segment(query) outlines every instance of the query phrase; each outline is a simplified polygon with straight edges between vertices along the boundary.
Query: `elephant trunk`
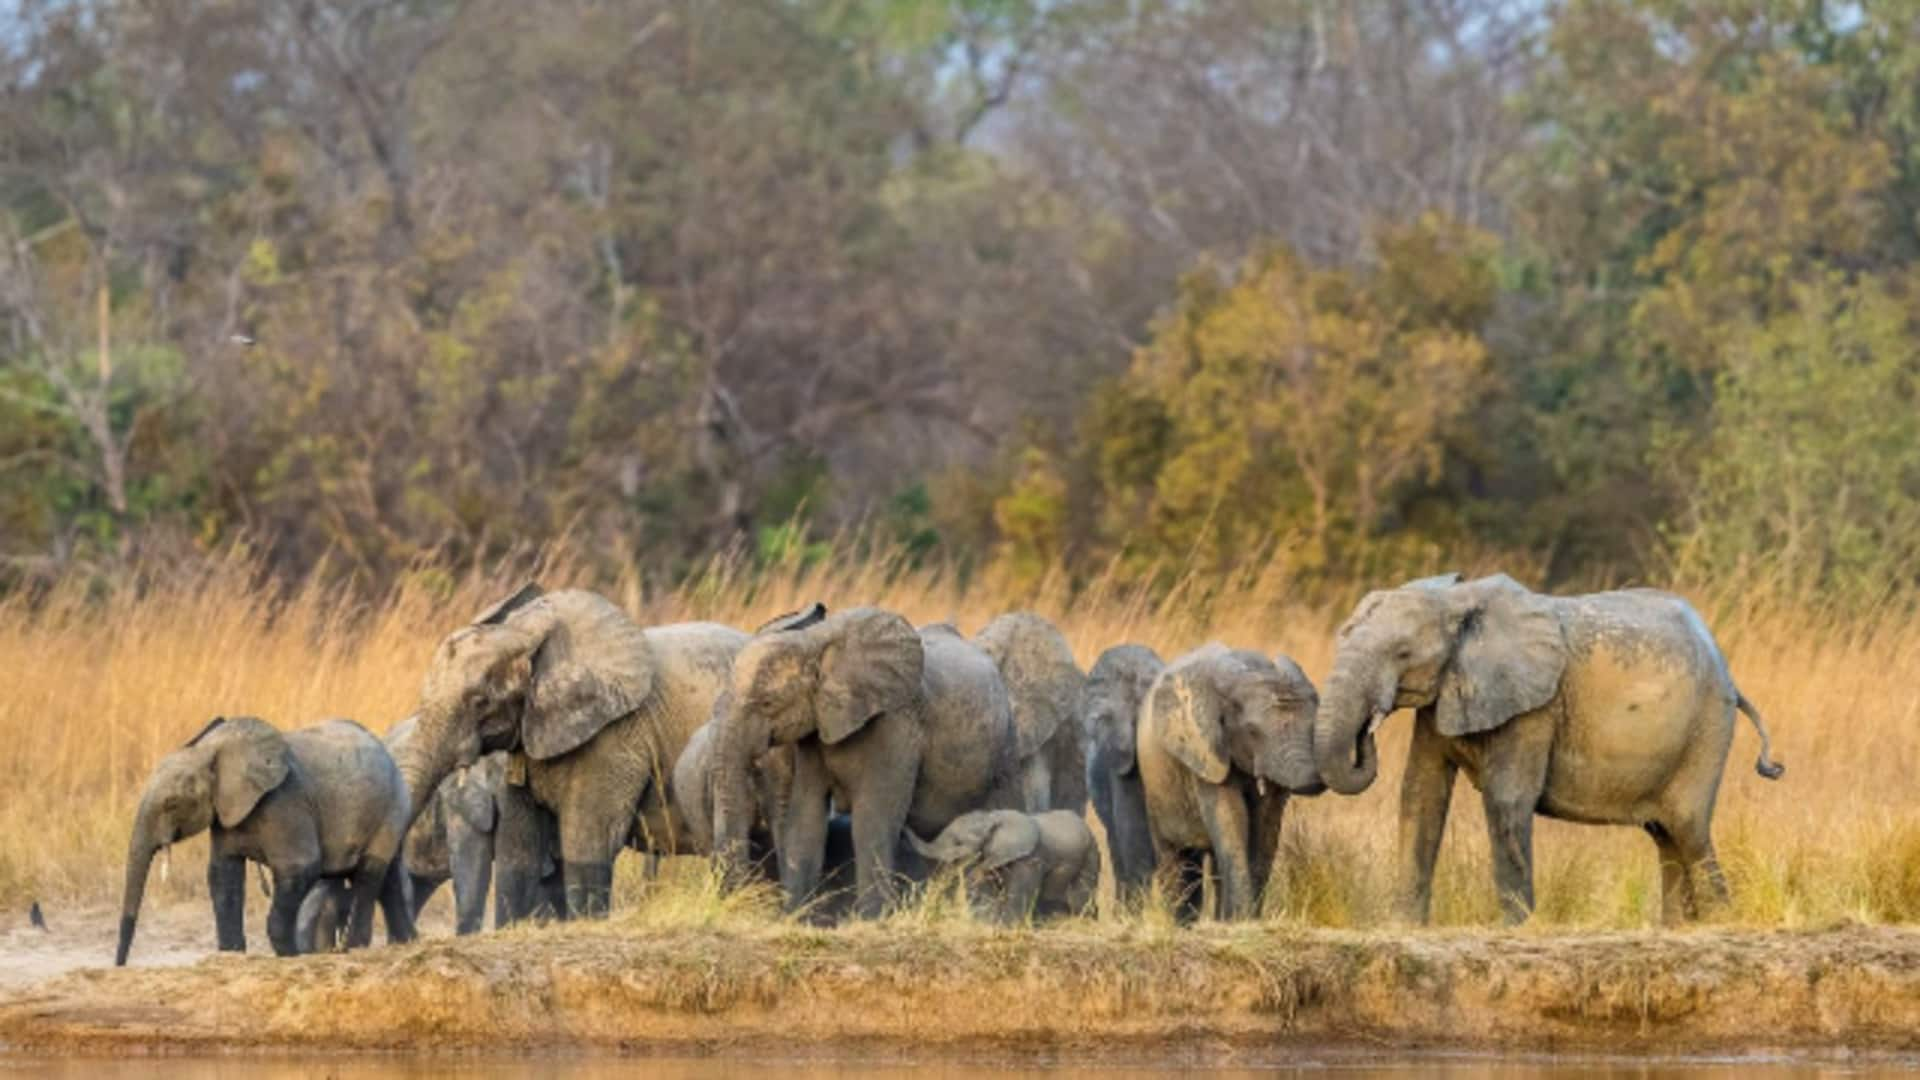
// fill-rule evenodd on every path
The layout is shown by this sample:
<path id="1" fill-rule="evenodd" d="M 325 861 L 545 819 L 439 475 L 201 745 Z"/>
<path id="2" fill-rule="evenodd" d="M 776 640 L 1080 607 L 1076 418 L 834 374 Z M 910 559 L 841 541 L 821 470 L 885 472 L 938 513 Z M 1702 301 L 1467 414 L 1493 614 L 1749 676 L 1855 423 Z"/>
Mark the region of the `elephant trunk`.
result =
<path id="1" fill-rule="evenodd" d="M 1345 665 L 1337 665 L 1320 703 L 1312 728 L 1313 757 L 1321 777 L 1330 789 L 1346 796 L 1362 793 L 1373 783 L 1378 771 L 1378 754 L 1373 733 L 1374 721 L 1391 710 L 1393 702 L 1390 685 L 1386 694 L 1375 693 L 1364 678 Z"/>
<path id="2" fill-rule="evenodd" d="M 748 839 L 754 816 L 754 787 L 751 773 L 753 760 L 767 749 L 767 739 L 763 728 L 754 738 L 757 726 L 743 711 L 729 704 L 720 714 L 721 725 L 716 732 L 716 754 L 713 775 L 713 811 L 712 822 L 714 853 L 719 864 L 731 872 L 743 867 L 748 857 Z"/>
<path id="3" fill-rule="evenodd" d="M 143 806 L 138 816 L 129 847 L 125 876 L 123 903 L 115 961 L 115 966 L 125 966 L 134 936 L 151 863 L 160 846 L 152 837 L 152 819 L 148 808 Z"/>
<path id="4" fill-rule="evenodd" d="M 438 719 L 423 715 L 416 730 L 402 744 L 390 747 L 395 763 L 407 788 L 409 800 L 408 828 L 425 810 L 439 784 L 459 765 L 457 749 L 452 745 L 451 728 L 444 718 Z"/>
<path id="5" fill-rule="evenodd" d="M 1314 727 L 1312 716 L 1289 724 L 1264 772 L 1268 779 L 1291 793 L 1306 795 L 1318 794 L 1326 790 L 1326 784 L 1321 775 L 1314 747 Z"/>

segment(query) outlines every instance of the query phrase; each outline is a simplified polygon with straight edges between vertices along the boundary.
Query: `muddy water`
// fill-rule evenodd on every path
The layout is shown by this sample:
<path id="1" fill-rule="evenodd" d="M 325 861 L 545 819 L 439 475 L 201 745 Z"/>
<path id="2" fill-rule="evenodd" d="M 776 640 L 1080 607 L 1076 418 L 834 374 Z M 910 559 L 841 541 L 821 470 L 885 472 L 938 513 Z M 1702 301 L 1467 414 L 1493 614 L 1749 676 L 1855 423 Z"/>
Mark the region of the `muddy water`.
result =
<path id="1" fill-rule="evenodd" d="M 435 1061 L 257 1058 L 179 1058 L 47 1060 L 0 1058 L 0 1080 L 20 1075 L 128 1080 L 340 1080 L 520 1080 L 533 1077 L 591 1080 L 644 1076 L 652 1080 L 712 1080 L 761 1073 L 815 1080 L 846 1076 L 857 1080 L 985 1080 L 1012 1076 L 1046 1080 L 1127 1080 L 1164 1075 L 1190 1075 L 1215 1080 L 1270 1080 L 1275 1077 L 1324 1077 L 1330 1080 L 1394 1080 L 1435 1075 L 1460 1078 L 1489 1076 L 1510 1080 L 1733 1080 L 1744 1077 L 1853 1077 L 1895 1073 L 1918 1064 L 1856 1065 L 1796 1063 L 1757 1060 L 1647 1063 L 1594 1060 L 1515 1061 L 1473 1056 L 1437 1057 L 1403 1061 L 1306 1056 L 1260 1068 L 1099 1067 L 1001 1068 L 974 1065 L 726 1059 L 667 1060 L 650 1058 L 545 1058 L 530 1060 L 441 1059 Z"/>

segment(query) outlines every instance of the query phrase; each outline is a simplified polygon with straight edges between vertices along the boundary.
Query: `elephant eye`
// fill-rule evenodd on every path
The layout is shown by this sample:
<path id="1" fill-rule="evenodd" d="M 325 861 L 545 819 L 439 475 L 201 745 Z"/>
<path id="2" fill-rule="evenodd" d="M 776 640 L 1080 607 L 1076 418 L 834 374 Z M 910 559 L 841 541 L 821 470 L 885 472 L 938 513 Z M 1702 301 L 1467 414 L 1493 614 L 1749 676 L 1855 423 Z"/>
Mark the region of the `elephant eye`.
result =
<path id="1" fill-rule="evenodd" d="M 1406 646 L 1401 646 L 1396 653 L 1396 659 L 1400 661 L 1409 661 L 1412 657 L 1412 651 L 1410 647 Z"/>

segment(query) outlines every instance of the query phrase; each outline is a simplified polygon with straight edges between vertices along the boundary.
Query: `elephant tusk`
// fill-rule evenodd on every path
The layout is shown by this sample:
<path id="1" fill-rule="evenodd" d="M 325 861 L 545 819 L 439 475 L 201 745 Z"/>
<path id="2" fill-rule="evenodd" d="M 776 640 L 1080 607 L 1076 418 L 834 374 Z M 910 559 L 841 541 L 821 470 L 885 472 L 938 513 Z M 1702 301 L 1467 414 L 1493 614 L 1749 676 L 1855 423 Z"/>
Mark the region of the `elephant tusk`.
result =
<path id="1" fill-rule="evenodd" d="M 161 870 L 160 877 L 163 885 L 167 883 L 170 875 L 170 858 L 171 844 L 161 846 Z"/>
<path id="2" fill-rule="evenodd" d="M 1365 730 L 1366 737 L 1372 737 L 1388 715 L 1388 712 L 1376 710 L 1373 714 Z"/>
<path id="3" fill-rule="evenodd" d="M 1256 787 L 1257 795 L 1263 799 L 1268 795 L 1268 781 L 1263 776 L 1256 779 Z"/>

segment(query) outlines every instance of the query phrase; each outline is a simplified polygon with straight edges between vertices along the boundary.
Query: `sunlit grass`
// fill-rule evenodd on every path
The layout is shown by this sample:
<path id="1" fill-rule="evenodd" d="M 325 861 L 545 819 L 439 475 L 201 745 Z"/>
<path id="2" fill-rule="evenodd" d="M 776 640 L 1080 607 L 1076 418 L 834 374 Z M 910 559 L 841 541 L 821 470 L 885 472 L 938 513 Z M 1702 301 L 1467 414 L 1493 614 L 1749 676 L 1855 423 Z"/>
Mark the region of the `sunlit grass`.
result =
<path id="1" fill-rule="evenodd" d="M 0 602 L 0 653 L 10 661 L 0 697 L 0 905 L 39 899 L 98 904 L 116 895 L 132 809 L 151 763 L 218 714 L 256 714 L 289 728 L 339 714 L 381 731 L 411 710 L 430 651 L 442 636 L 520 580 L 519 575 L 422 571 L 371 603 L 317 583 L 271 592 L 250 563 L 238 556 L 224 563 L 155 575 L 146 587 L 97 593 L 78 582 Z M 1758 927 L 1920 921 L 1920 789 L 1911 776 L 1920 754 L 1920 698 L 1888 691 L 1894 674 L 1920 663 L 1920 617 L 1893 607 L 1855 617 L 1768 597 L 1751 582 L 1720 589 L 1686 589 L 1725 647 L 1741 688 L 1767 715 L 1787 778 L 1774 784 L 1753 775 L 1757 739 L 1741 720 L 1720 795 L 1715 835 L 1734 901 L 1721 920 Z M 1360 586 L 1331 603 L 1298 601 L 1285 561 L 1277 559 L 1222 585 L 1188 581 L 1156 594 L 1105 577 L 1072 592 L 1061 574 L 1017 591 L 989 575 L 966 586 L 948 570 L 908 571 L 896 559 L 847 557 L 761 574 L 724 558 L 681 587 L 656 589 L 637 571 L 600 581 L 562 557 L 527 570 L 548 585 L 594 584 L 647 622 L 708 618 L 747 627 L 820 598 L 831 605 L 882 604 L 920 622 L 952 618 L 970 633 L 1002 610 L 1031 607 L 1059 622 L 1085 666 L 1110 644 L 1140 641 L 1170 657 L 1212 639 L 1289 654 L 1319 681 L 1332 663 L 1332 633 Z M 1284 924 L 1365 928 L 1382 925 L 1390 911 L 1399 767 L 1409 735 L 1404 715 L 1383 729 L 1381 781 L 1360 797 L 1295 799 L 1266 913 Z M 1659 922 L 1659 875 L 1651 841 L 1637 830 L 1539 822 L 1536 833 L 1538 925 L 1544 928 L 1643 927 Z M 746 925 L 790 919 L 770 892 L 729 893 L 695 860 L 669 860 L 658 881 L 645 881 L 638 856 L 621 859 L 615 900 L 634 926 Z M 1433 921 L 1446 927 L 1499 921 L 1478 793 L 1460 781 L 1434 886 Z M 1103 881 L 1097 921 L 1144 933 L 1174 926 L 1172 897 L 1120 900 Z M 168 875 L 151 883 L 154 900 L 204 896 L 204 838 L 177 846 Z M 948 888 L 920 891 L 888 921 L 978 921 Z"/>

